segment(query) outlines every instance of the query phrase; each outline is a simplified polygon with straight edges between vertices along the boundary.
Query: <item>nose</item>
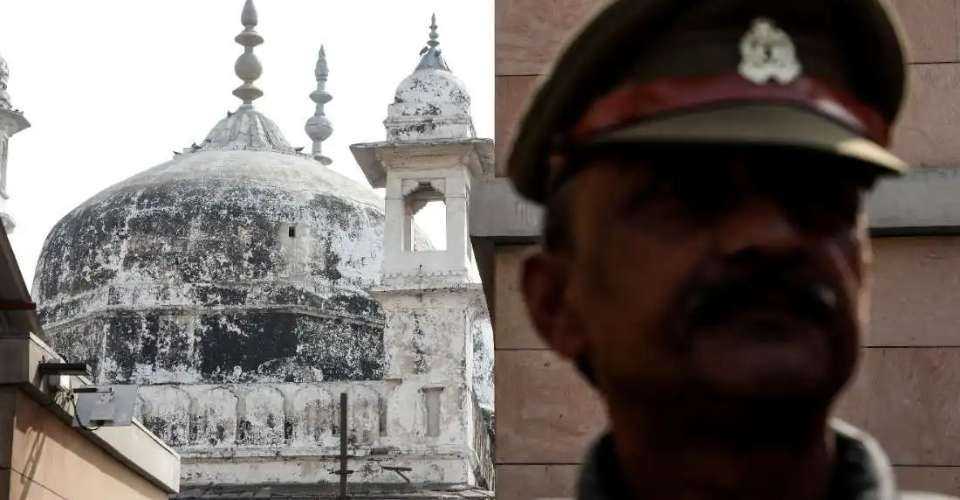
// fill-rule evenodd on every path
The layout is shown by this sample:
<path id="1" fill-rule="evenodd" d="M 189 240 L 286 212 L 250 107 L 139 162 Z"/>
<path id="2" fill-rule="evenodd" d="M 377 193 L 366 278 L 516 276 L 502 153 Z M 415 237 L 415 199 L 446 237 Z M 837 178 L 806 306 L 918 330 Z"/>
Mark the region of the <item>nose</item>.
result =
<path id="1" fill-rule="evenodd" d="M 790 218 L 782 206 L 774 200 L 766 197 L 750 197 L 737 205 L 724 215 L 717 226 L 716 238 L 721 252 L 726 256 L 733 256 L 745 253 L 778 254 L 791 253 L 801 248 L 805 241 L 803 233 Z"/>

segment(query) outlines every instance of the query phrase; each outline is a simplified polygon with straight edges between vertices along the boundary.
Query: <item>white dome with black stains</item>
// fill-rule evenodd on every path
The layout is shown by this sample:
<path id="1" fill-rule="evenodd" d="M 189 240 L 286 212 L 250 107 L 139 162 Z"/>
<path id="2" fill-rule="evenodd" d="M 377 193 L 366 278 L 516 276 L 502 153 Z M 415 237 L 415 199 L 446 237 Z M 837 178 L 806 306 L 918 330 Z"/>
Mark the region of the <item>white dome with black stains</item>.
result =
<path id="1" fill-rule="evenodd" d="M 47 334 L 60 352 L 72 359 L 92 361 L 100 382 L 137 383 L 173 383 L 379 379 L 382 375 L 382 341 L 383 315 L 377 302 L 366 293 L 379 277 L 383 237 L 383 202 L 374 192 L 299 154 L 270 149 L 222 150 L 211 147 L 187 153 L 115 185 L 74 209 L 53 228 L 43 247 L 33 288 Z"/>

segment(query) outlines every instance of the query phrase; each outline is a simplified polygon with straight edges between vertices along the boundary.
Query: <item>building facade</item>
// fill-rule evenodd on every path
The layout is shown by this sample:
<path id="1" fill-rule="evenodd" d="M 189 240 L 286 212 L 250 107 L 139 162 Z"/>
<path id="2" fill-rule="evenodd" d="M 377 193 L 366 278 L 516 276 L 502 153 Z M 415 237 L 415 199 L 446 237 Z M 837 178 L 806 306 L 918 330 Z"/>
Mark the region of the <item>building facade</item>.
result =
<path id="1" fill-rule="evenodd" d="M 872 329 L 864 347 L 859 375 L 839 405 L 839 415 L 875 435 L 889 454 L 902 487 L 960 495 L 960 452 L 951 439 L 960 432 L 956 411 L 960 390 L 960 308 L 956 291 L 960 265 L 960 205 L 955 200 L 960 188 L 960 142 L 956 138 L 960 123 L 960 32 L 957 25 L 960 3 L 953 1 L 893 1 L 906 32 L 910 67 L 909 98 L 895 135 L 894 150 L 916 168 L 907 178 L 884 183 L 871 201 L 875 278 Z M 497 397 L 497 497 L 502 500 L 572 497 L 580 462 L 587 447 L 606 423 L 599 399 L 570 366 L 551 353 L 537 337 L 527 319 L 517 282 L 520 263 L 538 241 L 539 210 L 515 197 L 505 178 L 509 139 L 528 96 L 564 41 L 603 0 L 496 0 L 496 92 L 497 178 L 475 194 L 473 229 L 495 325 Z"/>
<path id="2" fill-rule="evenodd" d="M 182 454 L 182 489 L 179 497 L 337 495 L 341 476 L 348 473 L 348 492 L 376 498 L 435 498 L 438 494 L 488 497 L 493 484 L 492 443 L 492 331 L 469 241 L 467 201 L 471 179 L 493 173 L 492 141 L 475 138 L 466 86 L 450 71 L 440 52 L 436 22 L 416 70 L 400 84 L 386 120 L 387 141 L 353 146 L 372 186 L 364 186 L 331 171 L 321 143 L 334 132 L 323 106 L 333 98 L 325 86 L 329 72 L 323 48 L 314 68 L 318 88 L 309 95 L 316 109 L 304 128 L 313 145 L 308 154 L 291 146 L 275 123 L 253 104 L 264 92 L 255 84 L 263 71 L 254 49 L 264 41 L 256 30 L 259 20 L 252 0 L 246 0 L 241 17 L 243 30 L 235 39 L 244 48 L 234 67 L 242 83 L 233 93 L 242 103 L 214 126 L 202 143 L 192 145 L 165 162 L 104 190 L 69 213 L 49 233 L 38 264 L 33 291 L 50 341 L 70 359 L 90 361 L 98 383 L 139 384 L 142 423 Z M 445 203 L 448 225 L 445 249 L 434 249 L 413 222 L 413 215 L 429 202 Z M 386 204 L 371 187 L 387 187 Z"/>

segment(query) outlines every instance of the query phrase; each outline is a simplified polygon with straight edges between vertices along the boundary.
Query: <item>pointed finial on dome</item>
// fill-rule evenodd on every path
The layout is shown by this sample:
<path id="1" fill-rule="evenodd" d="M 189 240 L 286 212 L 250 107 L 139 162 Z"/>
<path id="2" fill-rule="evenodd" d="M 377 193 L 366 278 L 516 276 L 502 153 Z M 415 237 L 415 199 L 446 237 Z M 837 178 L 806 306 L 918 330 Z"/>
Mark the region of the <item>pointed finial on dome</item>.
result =
<path id="1" fill-rule="evenodd" d="M 325 50 L 325 46 L 321 45 L 319 52 L 318 59 L 315 69 L 315 75 L 318 81 L 324 80 L 325 82 L 327 76 L 329 75 L 329 71 L 326 58 Z"/>
<path id="2" fill-rule="evenodd" d="M 332 160 L 322 154 L 322 142 L 332 136 L 333 130 L 330 120 L 326 118 L 324 108 L 333 98 L 325 89 L 329 73 L 325 52 L 325 48 L 321 46 L 315 70 L 315 74 L 317 82 L 317 89 L 310 94 L 310 98 L 316 103 L 315 114 L 306 122 L 305 131 L 313 142 L 312 153 L 313 158 L 325 165 L 331 164 Z"/>
<path id="3" fill-rule="evenodd" d="M 433 69 L 448 71 L 450 70 L 442 56 L 441 49 L 437 48 L 439 45 L 439 35 L 437 31 L 436 14 L 434 13 L 431 18 L 430 32 L 429 39 L 426 46 L 421 51 L 422 58 L 416 70 Z"/>
<path id="4" fill-rule="evenodd" d="M 433 12 L 431 20 L 431 25 L 430 40 L 426 43 L 432 48 L 438 46 L 439 44 L 438 40 L 439 36 L 437 29 L 438 27 L 436 23 L 436 14 Z"/>
<path id="5" fill-rule="evenodd" d="M 244 106 L 250 106 L 254 100 L 262 96 L 263 92 L 252 83 L 262 75 L 262 66 L 254 53 L 253 48 L 263 43 L 263 38 L 254 30 L 258 23 L 258 16 L 253 0 L 246 0 L 242 11 L 241 22 L 245 29 L 235 38 L 236 42 L 245 48 L 243 53 L 237 60 L 235 64 L 235 73 L 244 83 L 232 93 L 243 101 Z"/>

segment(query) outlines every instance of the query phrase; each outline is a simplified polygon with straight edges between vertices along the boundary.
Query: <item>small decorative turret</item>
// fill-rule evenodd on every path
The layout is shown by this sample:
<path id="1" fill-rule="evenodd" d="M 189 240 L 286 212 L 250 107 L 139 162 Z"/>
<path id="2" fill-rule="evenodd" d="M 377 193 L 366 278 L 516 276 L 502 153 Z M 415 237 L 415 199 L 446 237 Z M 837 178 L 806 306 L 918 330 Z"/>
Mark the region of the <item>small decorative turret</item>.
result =
<path id="1" fill-rule="evenodd" d="M 7 89 L 9 74 L 9 69 L 5 60 L 0 56 L 0 226 L 10 234 L 15 226 L 14 220 L 7 210 L 6 202 L 9 198 L 7 191 L 7 166 L 9 139 L 17 133 L 31 126 L 21 112 L 12 107 Z"/>
<path id="2" fill-rule="evenodd" d="M 470 97 L 463 82 L 453 74 L 441 53 L 436 15 L 431 18 L 429 40 L 420 52 L 420 61 L 413 73 L 401 82 L 396 91 L 394 102 L 388 106 L 388 116 L 384 123 L 387 131 L 388 140 L 396 142 L 455 140 L 475 138 L 476 134 L 470 113 Z"/>
<path id="3" fill-rule="evenodd" d="M 305 131 L 313 142 L 312 147 L 312 157 L 324 165 L 332 164 L 332 160 L 322 154 L 322 142 L 329 138 L 333 132 L 332 124 L 325 114 L 324 107 L 334 98 L 326 90 L 326 84 L 329 73 L 324 47 L 321 46 L 317 63 L 315 69 L 315 74 L 317 82 L 317 89 L 310 94 L 310 99 L 316 103 L 316 109 L 314 115 L 306 122 Z"/>
<path id="4" fill-rule="evenodd" d="M 254 30 L 258 23 L 258 16 L 253 0 L 246 0 L 242 13 L 241 21 L 245 29 L 235 38 L 236 42 L 245 48 L 244 52 L 237 60 L 235 66 L 236 75 L 245 83 L 233 91 L 233 95 L 241 99 L 245 105 L 252 105 L 253 101 L 261 97 L 264 93 L 252 83 L 262 75 L 262 66 L 253 51 L 254 47 L 262 44 L 264 39 Z"/>

